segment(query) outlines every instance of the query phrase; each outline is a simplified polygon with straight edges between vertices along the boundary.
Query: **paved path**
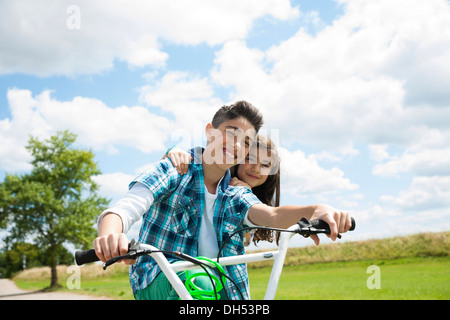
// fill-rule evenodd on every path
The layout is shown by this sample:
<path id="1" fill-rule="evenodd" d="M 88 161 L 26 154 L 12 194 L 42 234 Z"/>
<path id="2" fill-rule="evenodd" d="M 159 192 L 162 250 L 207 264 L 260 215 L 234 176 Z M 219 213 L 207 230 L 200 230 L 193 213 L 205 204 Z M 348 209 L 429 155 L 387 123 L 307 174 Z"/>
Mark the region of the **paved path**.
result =
<path id="1" fill-rule="evenodd" d="M 102 300 L 109 299 L 104 297 L 95 297 L 84 295 L 75 294 L 62 292 L 51 292 L 29 291 L 22 290 L 18 288 L 13 281 L 6 279 L 0 279 L 0 300 Z"/>

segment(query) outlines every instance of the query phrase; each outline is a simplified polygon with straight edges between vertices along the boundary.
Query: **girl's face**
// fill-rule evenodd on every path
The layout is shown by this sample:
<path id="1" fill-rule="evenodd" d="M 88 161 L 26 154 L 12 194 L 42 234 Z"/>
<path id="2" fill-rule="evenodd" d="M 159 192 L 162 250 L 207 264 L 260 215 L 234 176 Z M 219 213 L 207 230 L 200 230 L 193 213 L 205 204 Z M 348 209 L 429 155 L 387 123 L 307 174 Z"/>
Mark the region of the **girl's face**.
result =
<path id="1" fill-rule="evenodd" d="M 237 177 L 242 181 L 248 184 L 252 188 L 262 185 L 267 179 L 271 169 L 271 160 L 270 155 L 268 156 L 264 154 L 255 154 L 251 152 L 247 155 L 244 163 L 239 165 L 237 171 Z"/>

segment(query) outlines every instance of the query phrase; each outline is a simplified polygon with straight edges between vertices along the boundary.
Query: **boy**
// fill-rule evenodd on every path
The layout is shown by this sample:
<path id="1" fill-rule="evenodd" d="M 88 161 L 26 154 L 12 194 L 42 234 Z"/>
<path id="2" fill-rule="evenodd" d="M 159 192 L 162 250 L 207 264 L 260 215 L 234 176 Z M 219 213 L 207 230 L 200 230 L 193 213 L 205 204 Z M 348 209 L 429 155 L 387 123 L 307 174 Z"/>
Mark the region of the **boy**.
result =
<path id="1" fill-rule="evenodd" d="M 262 204 L 248 188 L 236 187 L 229 187 L 230 177 L 229 168 L 235 165 L 245 158 L 251 144 L 263 122 L 262 117 L 258 110 L 247 102 L 241 101 L 229 106 L 224 106 L 214 115 L 212 123 L 207 125 L 205 132 L 208 139 L 206 149 L 196 148 L 190 150 L 194 160 L 189 166 L 187 174 L 180 175 L 169 159 L 164 159 L 142 174 L 131 183 L 129 193 L 113 207 L 103 212 L 99 219 L 99 237 L 94 240 L 94 246 L 97 256 L 103 261 L 126 253 L 128 248 L 128 240 L 125 235 L 131 225 L 142 216 L 143 222 L 139 237 L 140 242 L 151 244 L 162 250 L 179 251 L 192 256 L 217 257 L 218 249 L 231 233 L 244 224 L 251 226 L 263 225 L 277 227 L 287 227 L 299 221 L 301 217 L 322 219 L 330 225 L 332 241 L 336 238 L 338 232 L 347 232 L 351 225 L 349 214 L 326 206 L 286 206 L 275 208 Z M 176 298 L 176 295 L 154 260 L 147 256 L 141 256 L 130 269 L 130 280 L 136 299 L 157 299 Z M 247 270 L 245 264 L 224 267 L 227 274 L 234 280 L 245 299 L 249 299 Z M 223 250 L 223 256 L 244 254 L 242 234 L 229 240 Z M 227 281 L 225 290 L 231 299 L 239 299 L 239 295 L 233 284 Z M 318 237 L 313 239 L 318 245 Z M 133 264 L 132 260 L 125 263 Z"/>

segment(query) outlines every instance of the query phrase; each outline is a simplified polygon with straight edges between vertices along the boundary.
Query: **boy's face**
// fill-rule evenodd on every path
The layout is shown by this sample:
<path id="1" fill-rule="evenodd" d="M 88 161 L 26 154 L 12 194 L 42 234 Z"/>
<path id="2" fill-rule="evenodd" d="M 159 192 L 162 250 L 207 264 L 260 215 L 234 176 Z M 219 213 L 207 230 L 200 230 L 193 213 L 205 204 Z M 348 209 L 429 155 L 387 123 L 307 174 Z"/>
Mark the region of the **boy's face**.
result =
<path id="1" fill-rule="evenodd" d="M 226 170 L 244 160 L 247 155 L 252 144 L 256 136 L 256 132 L 253 126 L 249 121 L 242 117 L 231 120 L 224 121 L 218 128 L 215 128 L 209 123 L 206 128 L 206 134 L 208 141 L 203 157 L 204 161 L 208 164 L 215 164 L 221 168 Z"/>

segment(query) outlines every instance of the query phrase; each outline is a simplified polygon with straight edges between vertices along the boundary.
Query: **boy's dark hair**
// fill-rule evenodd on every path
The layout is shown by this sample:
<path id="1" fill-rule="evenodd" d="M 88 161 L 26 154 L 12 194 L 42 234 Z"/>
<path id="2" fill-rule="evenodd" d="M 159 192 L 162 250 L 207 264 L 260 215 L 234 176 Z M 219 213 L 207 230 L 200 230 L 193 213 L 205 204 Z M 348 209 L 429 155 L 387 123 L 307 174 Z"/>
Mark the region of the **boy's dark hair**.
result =
<path id="1" fill-rule="evenodd" d="M 228 106 L 222 106 L 215 114 L 212 121 L 213 128 L 218 128 L 224 121 L 231 120 L 242 117 L 248 120 L 254 127 L 257 133 L 263 124 L 263 117 L 259 110 L 247 101 L 240 101 Z"/>

